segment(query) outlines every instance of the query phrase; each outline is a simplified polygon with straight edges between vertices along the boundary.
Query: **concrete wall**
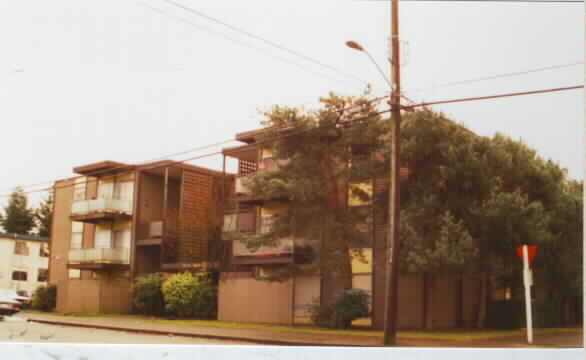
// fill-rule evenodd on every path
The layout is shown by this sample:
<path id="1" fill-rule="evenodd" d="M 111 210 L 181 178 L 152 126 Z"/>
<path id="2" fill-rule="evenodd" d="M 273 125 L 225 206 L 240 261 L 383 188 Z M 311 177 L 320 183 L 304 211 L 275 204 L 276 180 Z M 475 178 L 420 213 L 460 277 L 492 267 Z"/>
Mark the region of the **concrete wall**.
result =
<path id="1" fill-rule="evenodd" d="M 259 323 L 292 324 L 293 320 L 292 311 L 293 289 L 293 284 L 291 280 L 283 282 L 272 282 L 257 280 L 251 277 L 241 277 L 227 278 L 227 273 L 222 273 L 222 277 L 219 283 L 218 308 L 218 319 L 223 321 L 255 322 Z"/>
<path id="2" fill-rule="evenodd" d="M 69 218 L 71 211 L 71 207 L 73 199 L 73 179 L 59 181 L 55 183 L 54 201 L 54 211 L 52 227 L 52 231 L 50 239 L 50 259 L 49 282 L 55 284 L 68 279 L 67 258 L 70 245 L 71 231 L 71 222 Z"/>
<path id="3" fill-rule="evenodd" d="M 126 313 L 130 311 L 130 283 L 128 279 L 115 279 L 109 280 L 105 279 L 79 280 L 70 279 L 57 282 L 57 312 L 92 312 L 115 313 Z"/>
<path id="4" fill-rule="evenodd" d="M 99 280 L 78 280 L 71 279 L 67 280 L 62 280 L 57 282 L 57 303 L 56 312 L 99 312 L 100 310 L 99 306 L 100 300 L 99 293 L 100 291 Z"/>

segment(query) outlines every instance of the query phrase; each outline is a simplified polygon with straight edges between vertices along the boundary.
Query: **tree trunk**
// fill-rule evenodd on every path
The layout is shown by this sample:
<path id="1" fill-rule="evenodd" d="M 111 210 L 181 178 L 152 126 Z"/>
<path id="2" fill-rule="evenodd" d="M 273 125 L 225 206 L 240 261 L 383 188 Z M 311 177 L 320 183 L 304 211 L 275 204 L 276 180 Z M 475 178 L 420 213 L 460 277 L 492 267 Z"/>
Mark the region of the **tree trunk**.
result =
<path id="1" fill-rule="evenodd" d="M 487 310 L 488 283 L 488 277 L 486 272 L 482 272 L 481 277 L 480 283 L 479 300 L 478 312 L 477 321 L 476 327 L 480 329 L 485 327 L 485 323 Z"/>

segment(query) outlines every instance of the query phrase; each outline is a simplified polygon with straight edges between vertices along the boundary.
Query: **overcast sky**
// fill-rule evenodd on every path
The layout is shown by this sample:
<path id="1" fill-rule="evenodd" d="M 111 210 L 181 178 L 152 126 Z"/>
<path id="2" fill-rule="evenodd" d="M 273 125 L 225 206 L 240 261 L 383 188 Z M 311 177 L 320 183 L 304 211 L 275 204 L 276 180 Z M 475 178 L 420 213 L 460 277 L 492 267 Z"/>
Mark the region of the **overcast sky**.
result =
<path id="1" fill-rule="evenodd" d="M 347 95 L 359 95 L 370 82 L 376 95 L 386 94 L 386 83 L 368 57 L 345 46 L 345 40 L 357 40 L 369 51 L 383 69 L 388 74 L 389 1 L 338 0 L 334 1 L 204 1 L 172 0 L 195 11 L 189 11 L 164 0 L 112 0 L 90 1 L 68 0 L 0 1 L 0 118 L 2 123 L 0 195 L 8 194 L 16 185 L 29 185 L 71 176 L 73 167 L 107 159 L 125 162 L 139 162 L 233 138 L 235 133 L 259 127 L 259 111 L 275 104 L 316 107 L 318 98 L 332 91 Z M 584 62 L 584 4 L 481 3 L 477 1 L 469 3 L 402 2 L 400 6 L 400 29 L 402 44 L 402 85 L 406 95 L 418 102 L 579 85 L 584 83 L 584 64 L 450 86 L 446 83 Z M 499 132 L 525 142 L 543 157 L 559 163 L 575 179 L 584 179 L 584 91 L 580 90 L 435 107 L 480 135 L 491 136 Z M 210 17 L 291 50 L 285 51 L 212 21 Z M 221 157 L 215 156 L 195 163 L 220 169 Z M 217 147 L 172 158 L 181 159 L 221 149 Z M 30 195 L 34 204 L 44 195 Z"/>

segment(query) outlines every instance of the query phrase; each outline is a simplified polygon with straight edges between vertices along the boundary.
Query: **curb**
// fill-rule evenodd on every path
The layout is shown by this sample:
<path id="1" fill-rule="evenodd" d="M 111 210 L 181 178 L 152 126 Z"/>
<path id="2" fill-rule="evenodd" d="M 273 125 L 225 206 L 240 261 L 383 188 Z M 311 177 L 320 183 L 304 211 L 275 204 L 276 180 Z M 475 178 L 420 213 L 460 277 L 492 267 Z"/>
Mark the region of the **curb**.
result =
<path id="1" fill-rule="evenodd" d="M 244 337 L 239 337 L 219 335 L 201 334 L 187 333 L 183 332 L 146 329 L 127 328 L 101 325 L 92 325 L 86 324 L 65 322 L 46 320 L 33 319 L 27 318 L 27 322 L 32 322 L 45 324 L 65 326 L 98 329 L 145 334 L 169 336 L 176 336 L 222 340 L 239 341 L 243 341 L 255 344 L 266 345 L 289 346 L 314 346 L 337 347 L 364 347 L 364 345 L 325 344 L 320 343 L 298 342 L 279 340 L 263 340 Z"/>

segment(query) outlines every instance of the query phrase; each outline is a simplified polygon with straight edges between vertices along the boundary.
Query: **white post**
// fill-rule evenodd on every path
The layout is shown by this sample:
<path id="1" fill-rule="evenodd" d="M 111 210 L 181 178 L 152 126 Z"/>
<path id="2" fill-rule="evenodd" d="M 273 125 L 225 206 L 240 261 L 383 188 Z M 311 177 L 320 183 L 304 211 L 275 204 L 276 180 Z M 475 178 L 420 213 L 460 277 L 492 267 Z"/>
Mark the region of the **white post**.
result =
<path id="1" fill-rule="evenodd" d="M 533 341 L 532 314 L 531 297 L 531 290 L 532 280 L 531 271 L 529 267 L 528 253 L 528 249 L 527 245 L 523 245 L 523 277 L 525 289 L 525 303 L 527 330 L 527 335 L 528 343 L 532 345 Z"/>

